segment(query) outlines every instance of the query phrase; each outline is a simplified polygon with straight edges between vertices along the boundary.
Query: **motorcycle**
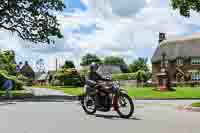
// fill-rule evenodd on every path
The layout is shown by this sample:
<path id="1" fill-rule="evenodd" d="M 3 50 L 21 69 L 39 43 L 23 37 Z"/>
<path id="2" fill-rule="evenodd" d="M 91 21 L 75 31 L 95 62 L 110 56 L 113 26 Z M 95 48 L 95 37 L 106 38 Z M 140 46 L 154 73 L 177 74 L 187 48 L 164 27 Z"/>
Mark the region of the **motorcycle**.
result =
<path id="1" fill-rule="evenodd" d="M 85 85 L 84 89 L 84 93 L 81 99 L 81 104 L 83 109 L 87 114 L 92 115 L 96 113 L 96 111 L 107 112 L 111 111 L 112 107 L 118 113 L 121 118 L 128 118 L 132 116 L 134 112 L 134 104 L 132 100 L 128 95 L 126 91 L 120 88 L 120 85 L 116 84 L 111 81 L 107 82 L 104 82 L 104 85 L 107 87 L 103 89 L 95 89 L 87 85 Z"/>

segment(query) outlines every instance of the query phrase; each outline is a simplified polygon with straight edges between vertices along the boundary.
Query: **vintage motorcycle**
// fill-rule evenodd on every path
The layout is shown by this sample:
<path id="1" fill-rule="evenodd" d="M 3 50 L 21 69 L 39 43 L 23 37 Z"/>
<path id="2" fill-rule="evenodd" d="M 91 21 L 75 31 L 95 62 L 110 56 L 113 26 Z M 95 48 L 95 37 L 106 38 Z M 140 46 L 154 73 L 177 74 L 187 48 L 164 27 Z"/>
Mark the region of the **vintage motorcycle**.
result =
<path id="1" fill-rule="evenodd" d="M 112 107 L 113 107 L 116 112 L 123 118 L 128 118 L 132 116 L 134 112 L 134 105 L 133 101 L 128 95 L 126 91 L 120 88 L 120 85 L 111 81 L 107 82 L 102 82 L 106 88 L 102 89 L 95 89 L 87 85 L 85 85 L 84 89 L 84 93 L 81 99 L 81 102 L 83 110 L 88 114 L 91 115 L 96 113 L 96 111 L 107 112 L 111 111 Z"/>

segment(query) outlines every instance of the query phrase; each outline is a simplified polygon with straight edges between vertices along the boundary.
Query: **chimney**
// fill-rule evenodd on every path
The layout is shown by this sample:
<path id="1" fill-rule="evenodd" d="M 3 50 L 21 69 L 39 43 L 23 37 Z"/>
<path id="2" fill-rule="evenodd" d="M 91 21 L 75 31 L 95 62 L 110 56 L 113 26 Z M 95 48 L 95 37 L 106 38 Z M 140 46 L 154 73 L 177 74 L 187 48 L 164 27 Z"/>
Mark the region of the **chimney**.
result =
<path id="1" fill-rule="evenodd" d="M 166 40 L 166 34 L 164 33 L 159 33 L 159 45 L 162 41 Z"/>

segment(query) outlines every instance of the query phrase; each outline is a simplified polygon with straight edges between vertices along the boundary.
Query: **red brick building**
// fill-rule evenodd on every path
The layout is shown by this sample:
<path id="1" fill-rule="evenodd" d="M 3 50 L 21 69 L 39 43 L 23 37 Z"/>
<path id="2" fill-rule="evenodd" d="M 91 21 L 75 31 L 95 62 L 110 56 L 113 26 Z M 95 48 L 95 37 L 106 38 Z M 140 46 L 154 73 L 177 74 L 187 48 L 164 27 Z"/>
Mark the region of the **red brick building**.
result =
<path id="1" fill-rule="evenodd" d="M 157 74 L 160 73 L 161 68 L 162 56 L 164 52 L 166 56 L 166 59 L 165 64 L 168 71 L 168 75 L 169 75 L 171 81 L 181 82 L 182 81 L 199 81 L 200 79 L 200 35 L 195 35 L 178 38 L 169 40 L 165 38 L 165 34 L 161 33 L 160 34 L 159 41 L 160 43 L 155 52 L 152 58 L 152 74 L 153 72 L 152 81 L 154 82 L 158 82 Z"/>

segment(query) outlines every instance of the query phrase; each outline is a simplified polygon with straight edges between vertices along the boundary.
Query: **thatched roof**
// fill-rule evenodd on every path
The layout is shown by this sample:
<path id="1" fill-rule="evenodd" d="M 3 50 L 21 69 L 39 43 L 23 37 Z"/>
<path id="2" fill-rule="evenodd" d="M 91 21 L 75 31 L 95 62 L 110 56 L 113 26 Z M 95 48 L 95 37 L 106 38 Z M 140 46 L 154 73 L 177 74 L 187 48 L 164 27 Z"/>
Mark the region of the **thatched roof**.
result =
<path id="1" fill-rule="evenodd" d="M 152 63 L 155 63 L 161 61 L 162 57 L 162 55 L 165 51 L 166 55 L 166 59 L 170 61 L 175 60 L 180 57 L 182 58 L 199 57 L 200 57 L 200 35 L 195 35 L 191 36 L 179 38 L 168 40 L 163 41 L 157 48 L 152 58 Z"/>

